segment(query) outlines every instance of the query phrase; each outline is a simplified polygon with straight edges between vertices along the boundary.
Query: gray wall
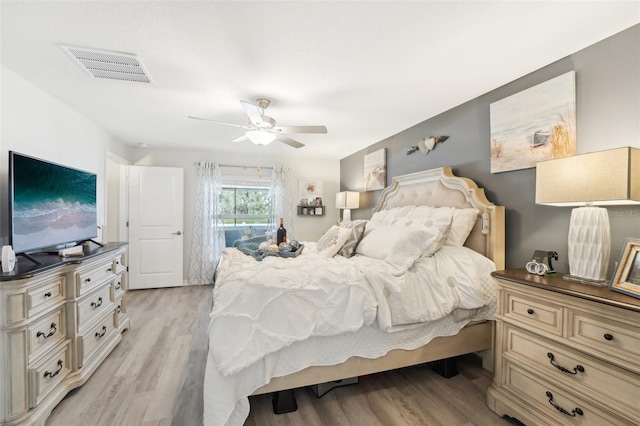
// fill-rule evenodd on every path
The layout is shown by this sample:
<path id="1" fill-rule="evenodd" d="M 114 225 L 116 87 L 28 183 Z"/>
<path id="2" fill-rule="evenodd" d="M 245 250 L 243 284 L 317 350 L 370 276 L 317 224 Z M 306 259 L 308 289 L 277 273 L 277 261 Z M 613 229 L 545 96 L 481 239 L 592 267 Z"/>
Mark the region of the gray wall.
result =
<path id="1" fill-rule="evenodd" d="M 427 120 L 341 160 L 341 190 L 363 191 L 363 156 L 381 148 L 387 148 L 387 185 L 393 176 L 450 165 L 456 175 L 472 178 L 486 193 L 490 201 L 506 207 L 506 268 L 522 268 L 535 250 L 556 250 L 561 258 L 554 265 L 558 271 L 568 271 L 567 254 L 567 242 L 570 208 L 540 206 L 535 204 L 535 168 L 492 174 L 490 170 L 490 104 L 572 70 L 576 70 L 577 148 L 579 154 L 624 146 L 640 147 L 640 24 L 468 102 Z M 625 240 L 629 237 L 640 238 L 640 206 L 609 207 L 612 241 L 612 251 L 609 275 L 611 275 Z M 424 137 L 446 135 L 451 138 L 438 146 L 426 156 L 419 152 L 406 156 L 404 149 L 415 144 Z M 352 211 L 352 218 L 363 219 L 369 218 L 380 191 L 361 192 L 361 208 Z M 474 78 L 470 69 L 469 78 Z"/>

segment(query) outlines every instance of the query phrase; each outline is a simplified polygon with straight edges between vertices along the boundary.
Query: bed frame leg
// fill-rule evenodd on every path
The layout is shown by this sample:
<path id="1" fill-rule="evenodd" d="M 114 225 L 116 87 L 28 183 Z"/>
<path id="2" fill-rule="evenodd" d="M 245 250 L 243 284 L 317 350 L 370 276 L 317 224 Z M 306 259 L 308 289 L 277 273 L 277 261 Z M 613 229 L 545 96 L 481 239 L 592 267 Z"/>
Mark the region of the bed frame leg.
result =
<path id="1" fill-rule="evenodd" d="M 295 397 L 293 390 L 285 390 L 283 391 L 277 391 L 272 394 L 272 402 L 273 412 L 276 414 L 282 414 L 295 411 L 298 409 Z"/>
<path id="2" fill-rule="evenodd" d="M 432 370 L 436 372 L 443 377 L 447 379 L 453 377 L 458 374 L 457 366 L 455 357 L 451 357 L 453 358 L 448 358 L 432 362 Z"/>

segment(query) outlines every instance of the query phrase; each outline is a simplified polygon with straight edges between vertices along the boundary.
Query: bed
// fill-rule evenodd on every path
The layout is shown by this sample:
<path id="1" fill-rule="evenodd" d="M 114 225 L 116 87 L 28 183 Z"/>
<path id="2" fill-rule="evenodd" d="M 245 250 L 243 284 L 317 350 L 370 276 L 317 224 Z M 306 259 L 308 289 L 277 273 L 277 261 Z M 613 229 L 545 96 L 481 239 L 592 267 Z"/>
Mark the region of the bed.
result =
<path id="1" fill-rule="evenodd" d="M 407 220 L 398 212 L 448 211 L 476 211 L 463 247 L 444 244 L 443 233 L 422 234 L 416 245 L 428 240 L 431 254 L 412 260 L 407 268 L 364 255 L 369 244 L 362 243 L 362 252 L 348 259 L 338 255 L 327 260 L 313 254 L 321 249 L 310 242 L 297 259 L 264 258 L 265 265 L 233 249 L 225 250 L 215 286 L 204 387 L 204 426 L 242 424 L 249 413 L 248 396 L 281 391 L 434 361 L 474 352 L 483 352 L 483 367 L 492 369 L 493 315 L 495 311 L 495 292 L 489 272 L 504 268 L 504 208 L 488 201 L 483 190 L 470 179 L 455 176 L 449 166 L 395 177 L 390 186 L 382 191 L 362 242 L 392 225 L 397 232 L 397 222 L 412 224 L 413 219 Z M 398 282 L 409 283 L 411 277 L 438 279 L 431 271 L 444 268 L 461 281 L 472 275 L 473 286 L 466 290 L 455 280 L 442 287 L 451 292 L 456 302 L 437 302 L 433 312 L 423 313 L 407 309 L 407 320 L 400 322 L 406 311 L 384 311 L 403 303 L 412 304 L 405 291 L 394 294 L 393 287 Z M 320 325 L 308 323 L 303 310 L 319 306 Z M 430 230 L 443 224 L 428 222 Z M 269 270 L 269 277 L 259 273 L 264 270 Z M 286 283 L 287 289 L 283 291 L 279 283 Z M 300 302 L 302 307 L 298 313 L 295 308 Z M 447 233 L 453 228 L 450 221 Z"/>

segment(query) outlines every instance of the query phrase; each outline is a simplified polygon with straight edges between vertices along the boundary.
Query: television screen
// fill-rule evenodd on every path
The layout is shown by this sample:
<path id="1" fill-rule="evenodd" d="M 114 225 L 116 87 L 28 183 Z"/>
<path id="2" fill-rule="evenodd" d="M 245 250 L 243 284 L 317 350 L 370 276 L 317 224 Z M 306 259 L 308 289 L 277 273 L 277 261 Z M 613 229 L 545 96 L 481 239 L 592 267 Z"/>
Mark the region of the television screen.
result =
<path id="1" fill-rule="evenodd" d="M 53 247 L 72 242 L 78 242 L 97 237 L 96 183 L 97 179 L 95 174 L 60 165 L 14 152 L 10 152 L 9 158 L 11 243 L 16 254 L 40 249 Z"/>

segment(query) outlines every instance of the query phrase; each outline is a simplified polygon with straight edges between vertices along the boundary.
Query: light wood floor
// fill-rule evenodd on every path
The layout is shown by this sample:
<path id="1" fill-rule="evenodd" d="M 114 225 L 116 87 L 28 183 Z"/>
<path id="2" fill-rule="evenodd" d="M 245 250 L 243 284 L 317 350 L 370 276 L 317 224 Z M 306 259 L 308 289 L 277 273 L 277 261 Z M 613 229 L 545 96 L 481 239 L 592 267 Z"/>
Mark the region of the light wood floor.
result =
<path id="1" fill-rule="evenodd" d="M 190 286 L 178 288 L 129 291 L 127 309 L 132 322 L 131 330 L 125 332 L 121 342 L 89 380 L 81 387 L 73 391 L 56 407 L 45 424 L 49 426 L 150 425 L 201 426 L 204 366 L 206 359 L 208 314 L 211 307 L 211 286 Z M 480 367 L 480 358 L 472 355 L 463 358 L 459 363 L 460 374 L 450 379 L 445 379 L 423 366 L 362 377 L 359 384 L 335 389 L 319 399 L 307 387 L 295 390 L 299 408 L 296 412 L 279 415 L 272 414 L 270 395 L 251 397 L 251 413 L 245 425 L 456 425 L 460 426 L 512 425 L 517 423 L 509 419 L 500 418 L 488 409 L 485 403 L 485 390 L 491 379 L 490 373 Z"/>

